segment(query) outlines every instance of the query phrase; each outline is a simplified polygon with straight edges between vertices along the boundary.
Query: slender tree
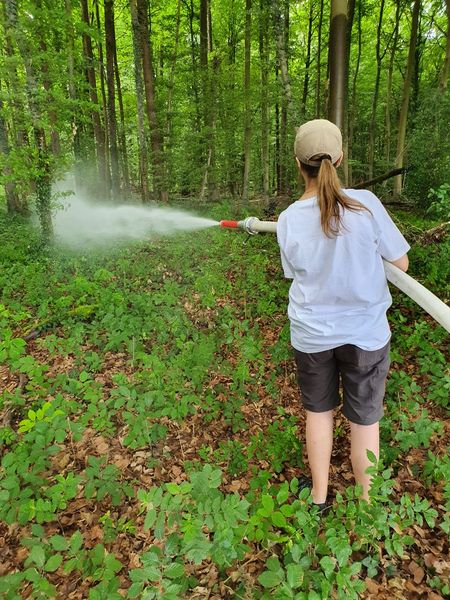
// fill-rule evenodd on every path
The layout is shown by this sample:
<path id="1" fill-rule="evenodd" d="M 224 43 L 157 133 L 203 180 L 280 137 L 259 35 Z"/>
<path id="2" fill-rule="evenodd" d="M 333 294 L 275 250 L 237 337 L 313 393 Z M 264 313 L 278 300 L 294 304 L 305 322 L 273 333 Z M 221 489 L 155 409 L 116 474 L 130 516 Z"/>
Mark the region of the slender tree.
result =
<path id="1" fill-rule="evenodd" d="M 100 183 L 99 188 L 106 196 L 109 192 L 109 170 L 108 163 L 106 159 L 106 147 L 105 132 L 102 125 L 100 115 L 100 108 L 98 99 L 96 77 L 91 35 L 89 33 L 91 26 L 88 5 L 88 0 L 81 0 L 81 17 L 84 25 L 82 37 L 85 63 L 86 77 L 89 88 L 90 101 L 92 105 L 91 116 L 96 146 L 98 170 Z"/>
<path id="2" fill-rule="evenodd" d="M 145 132 L 144 111 L 144 91 L 142 67 L 142 46 L 141 31 L 139 26 L 136 0 L 130 0 L 130 7 L 132 26 L 133 49 L 134 65 L 134 75 L 136 95 L 137 117 L 137 126 L 139 172 L 140 190 L 142 201 L 145 202 L 149 201 L 147 155 L 147 148 Z"/>
<path id="3" fill-rule="evenodd" d="M 308 23 L 307 46 L 307 51 L 305 63 L 305 72 L 303 86 L 303 91 L 302 95 L 300 113 L 301 117 L 304 117 L 306 113 L 306 108 L 309 89 L 310 74 L 311 60 L 311 50 L 313 29 L 314 17 L 314 12 L 315 8 L 313 0 L 310 0 L 309 11 Z"/>
<path id="4" fill-rule="evenodd" d="M 268 46 L 269 28 L 269 9 L 267 0 L 260 0 L 259 37 L 259 47 L 261 71 L 261 153 L 262 173 L 263 195 L 266 206 L 269 200 L 269 174 L 270 170 L 269 147 L 269 120 L 268 97 L 269 65 L 269 50 Z"/>
<path id="5" fill-rule="evenodd" d="M 318 33 L 317 51 L 316 76 L 316 88 L 315 109 L 315 113 L 317 119 L 321 116 L 321 61 L 322 39 L 323 16 L 324 12 L 324 0 L 319 0 L 319 10 Z"/>
<path id="6" fill-rule="evenodd" d="M 244 75 L 244 164 L 243 184 L 242 199 L 243 203 L 247 205 L 248 199 L 249 178 L 250 170 L 251 133 L 251 109 L 250 86 L 251 64 L 250 60 L 251 42 L 251 20 L 252 0 L 246 0 L 245 39 L 245 52 Z"/>
<path id="7" fill-rule="evenodd" d="M 116 51 L 116 47 L 114 21 L 114 11 L 113 0 L 104 0 L 104 7 L 105 42 L 106 58 L 106 79 L 108 94 L 107 106 L 108 108 L 108 136 L 111 171 L 111 191 L 114 198 L 118 198 L 120 191 L 120 182 L 119 161 L 117 141 L 117 125 L 115 100 L 114 58 Z"/>
<path id="8" fill-rule="evenodd" d="M 396 160 L 395 164 L 396 168 L 402 168 L 404 163 L 405 142 L 406 136 L 408 110 L 415 59 L 415 51 L 417 39 L 418 26 L 420 7 L 420 0 L 415 0 L 413 5 L 412 16 L 411 30 L 408 55 L 407 64 L 403 87 L 402 103 L 399 116 L 398 125 Z M 394 194 L 399 195 L 402 190 L 402 175 L 397 175 L 394 180 Z"/>
<path id="9" fill-rule="evenodd" d="M 150 40 L 148 17 L 148 6 L 146 0 L 137 0 L 138 20 L 140 28 L 140 38 L 142 42 L 143 77 L 146 100 L 146 108 L 150 131 L 150 135 L 152 154 L 153 180 L 154 188 L 161 202 L 168 202 L 168 195 L 166 177 L 166 169 L 162 135 L 157 115 L 156 106 L 155 89 L 152 48 Z"/>
<path id="10" fill-rule="evenodd" d="M 330 39 L 329 44 L 329 65 L 330 81 L 328 111 L 328 118 L 343 130 L 344 124 L 346 96 L 346 75 L 348 71 L 347 61 L 348 55 L 346 51 L 347 29 L 347 0 L 332 0 L 331 5 Z"/>
<path id="11" fill-rule="evenodd" d="M 385 52 L 381 53 L 381 39 L 385 1 L 386 0 L 380 0 L 379 16 L 377 30 L 377 38 L 375 50 L 376 64 L 376 72 L 374 90 L 373 95 L 371 117 L 369 129 L 368 150 L 368 178 L 369 180 L 373 178 L 374 157 L 374 150 L 376 130 L 376 116 L 377 112 L 382 62 Z"/>
<path id="12" fill-rule="evenodd" d="M 32 123 L 33 136 L 37 152 L 37 156 L 34 180 L 36 193 L 38 214 L 44 238 L 49 240 L 53 233 L 53 227 L 51 215 L 51 171 L 45 131 L 43 124 L 45 120 L 41 106 L 42 84 L 39 80 L 35 68 L 35 62 L 36 52 L 33 46 L 31 37 L 18 22 L 17 3 L 13 0 L 5 0 L 6 16 L 6 26 L 11 36 L 15 40 L 24 64 L 26 77 L 26 92 Z"/>
<path id="13" fill-rule="evenodd" d="M 394 61 L 396 54 L 398 43 L 399 29 L 401 9 L 401 0 L 395 0 L 396 7 L 394 25 L 391 48 L 390 49 L 390 54 L 387 79 L 386 101 L 385 118 L 385 129 L 386 133 L 385 140 L 385 148 L 386 164 L 389 165 L 391 160 L 391 107 L 392 91 L 394 67 Z"/>
<path id="14" fill-rule="evenodd" d="M 357 80 L 359 72 L 362 52 L 362 33 L 361 12 L 362 14 L 361 6 L 362 0 L 358 0 L 357 21 L 357 37 L 358 41 L 356 63 L 352 82 L 351 105 L 348 112 L 348 143 L 347 148 L 348 162 L 348 185 L 351 186 L 353 181 L 352 163 L 355 119 L 357 100 Z"/>

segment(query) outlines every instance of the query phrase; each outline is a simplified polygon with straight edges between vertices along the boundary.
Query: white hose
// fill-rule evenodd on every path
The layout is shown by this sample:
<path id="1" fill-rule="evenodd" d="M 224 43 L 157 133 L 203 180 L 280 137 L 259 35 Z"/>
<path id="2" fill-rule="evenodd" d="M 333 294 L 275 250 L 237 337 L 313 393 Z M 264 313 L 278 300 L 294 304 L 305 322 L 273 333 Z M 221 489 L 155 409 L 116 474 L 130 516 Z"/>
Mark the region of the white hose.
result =
<path id="1" fill-rule="evenodd" d="M 450 333 L 450 307 L 448 306 L 430 291 L 402 270 L 385 260 L 383 260 L 387 280 L 397 287 L 413 300 L 429 314 L 443 327 Z M 261 221 L 256 217 L 250 217 L 243 221 L 239 222 L 239 227 L 246 230 L 249 234 L 255 234 L 259 232 L 265 232 L 276 233 L 277 223 L 272 221 Z"/>

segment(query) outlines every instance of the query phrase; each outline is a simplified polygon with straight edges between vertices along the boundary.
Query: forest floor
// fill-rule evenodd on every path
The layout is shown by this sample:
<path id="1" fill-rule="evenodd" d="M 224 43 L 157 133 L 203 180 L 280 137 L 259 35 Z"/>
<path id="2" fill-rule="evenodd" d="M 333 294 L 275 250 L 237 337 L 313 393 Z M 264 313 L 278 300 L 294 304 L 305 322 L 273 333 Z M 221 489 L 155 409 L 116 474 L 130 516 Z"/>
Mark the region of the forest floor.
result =
<path id="1" fill-rule="evenodd" d="M 335 418 L 335 437 L 330 480 L 331 508 L 319 516 L 307 492 L 297 493 L 297 479 L 309 471 L 304 453 L 304 412 L 301 408 L 285 313 L 289 282 L 283 281 L 274 236 L 248 238 L 236 232 L 204 231 L 106 252 L 76 254 L 41 248 L 36 234 L 23 224 L 4 221 L 0 225 L 0 526 L 0 598 L 114 599 L 128 597 L 172 599 L 285 598 L 313 600 L 329 598 L 438 599 L 449 595 L 450 458 L 448 335 L 409 300 L 393 289 L 394 304 L 389 314 L 392 328 L 392 367 L 386 393 L 386 414 L 382 422 L 382 455 L 371 505 L 356 500 L 349 459 L 348 424 L 338 409 Z M 449 237 L 434 244 L 415 244 L 411 254 L 411 273 L 443 299 L 449 301 Z M 429 229 L 433 224 L 402 214 L 398 217 L 407 237 L 414 241 L 420 229 Z"/>

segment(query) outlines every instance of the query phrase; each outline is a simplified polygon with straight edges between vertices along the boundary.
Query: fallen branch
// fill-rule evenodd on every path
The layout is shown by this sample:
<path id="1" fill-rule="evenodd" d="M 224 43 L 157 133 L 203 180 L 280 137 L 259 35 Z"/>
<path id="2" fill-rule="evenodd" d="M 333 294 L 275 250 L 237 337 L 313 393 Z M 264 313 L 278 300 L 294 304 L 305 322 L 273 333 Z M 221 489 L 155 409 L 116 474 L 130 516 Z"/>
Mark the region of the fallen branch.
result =
<path id="1" fill-rule="evenodd" d="M 380 183 L 390 178 L 407 172 L 411 167 L 404 167 L 400 168 L 396 168 L 382 175 L 376 177 L 370 180 L 354 185 L 354 189 L 360 189 L 368 187 L 373 185 L 377 183 Z"/>
<path id="2" fill-rule="evenodd" d="M 434 243 L 438 243 L 442 241 L 450 231 L 450 220 L 423 232 L 419 237 L 419 241 L 422 245 L 427 244 Z"/>

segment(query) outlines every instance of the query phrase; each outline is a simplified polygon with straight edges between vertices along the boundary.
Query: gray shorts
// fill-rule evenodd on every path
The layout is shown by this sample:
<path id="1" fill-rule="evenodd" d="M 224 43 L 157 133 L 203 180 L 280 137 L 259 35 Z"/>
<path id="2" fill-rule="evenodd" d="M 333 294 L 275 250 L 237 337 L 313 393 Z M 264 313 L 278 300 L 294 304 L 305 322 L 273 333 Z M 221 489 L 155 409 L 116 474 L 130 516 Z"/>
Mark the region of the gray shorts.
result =
<path id="1" fill-rule="evenodd" d="M 366 351 L 354 345 L 348 344 L 326 351 L 315 353 L 304 353 L 294 349 L 297 368 L 298 381 L 304 406 L 310 412 L 324 412 L 334 409 L 340 404 L 339 383 L 341 377 L 343 392 L 343 413 L 351 422 L 362 425 L 370 425 L 379 421 L 383 415 L 383 400 L 385 392 L 385 383 L 390 364 L 389 341 L 383 348 L 373 351 Z"/>

